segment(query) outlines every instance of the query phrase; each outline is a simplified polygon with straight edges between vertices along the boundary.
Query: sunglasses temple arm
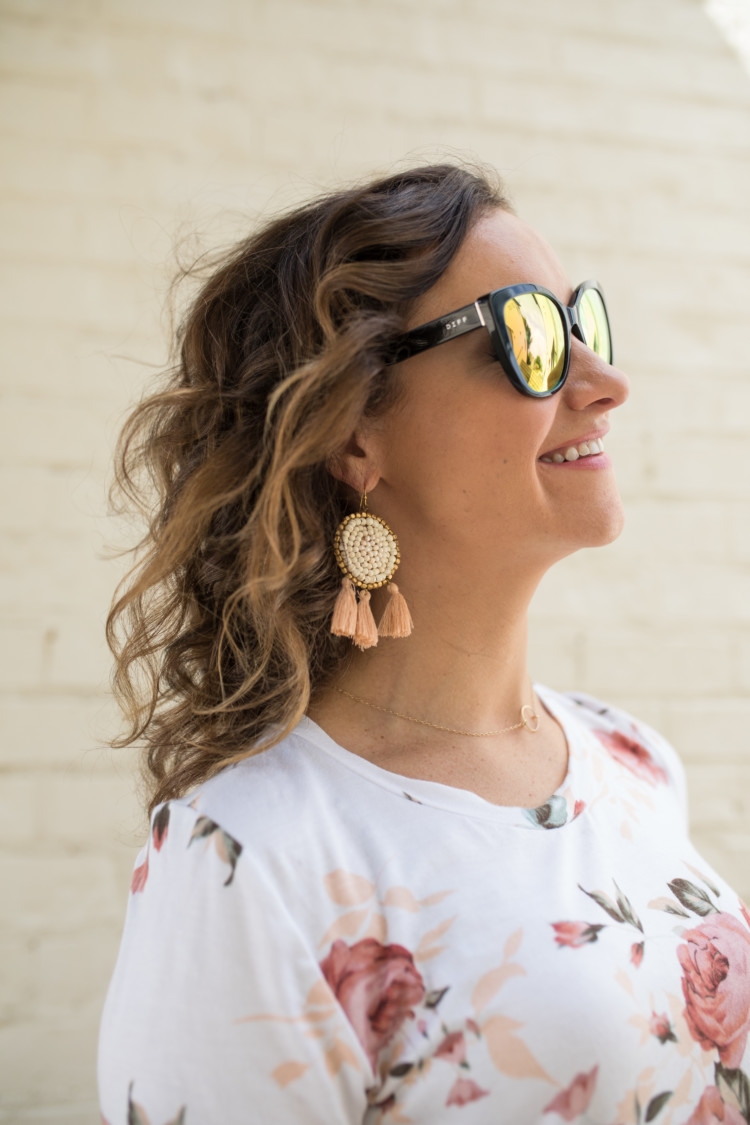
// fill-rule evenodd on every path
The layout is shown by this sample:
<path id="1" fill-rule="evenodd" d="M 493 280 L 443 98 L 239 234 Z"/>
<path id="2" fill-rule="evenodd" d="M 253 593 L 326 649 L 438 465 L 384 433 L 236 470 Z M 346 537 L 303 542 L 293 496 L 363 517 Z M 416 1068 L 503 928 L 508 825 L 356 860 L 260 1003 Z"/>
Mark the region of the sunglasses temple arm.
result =
<path id="1" fill-rule="evenodd" d="M 406 333 L 395 342 L 390 363 L 395 363 L 426 350 L 449 341 L 486 325 L 486 320 L 478 300 L 443 317 L 438 318 Z"/>

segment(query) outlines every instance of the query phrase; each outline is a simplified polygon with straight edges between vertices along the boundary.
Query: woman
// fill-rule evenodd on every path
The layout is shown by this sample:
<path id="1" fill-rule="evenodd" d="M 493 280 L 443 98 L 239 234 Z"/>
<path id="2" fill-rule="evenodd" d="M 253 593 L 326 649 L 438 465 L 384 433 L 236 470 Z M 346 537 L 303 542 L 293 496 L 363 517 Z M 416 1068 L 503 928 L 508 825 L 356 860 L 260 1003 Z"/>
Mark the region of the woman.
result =
<path id="1" fill-rule="evenodd" d="M 118 655 L 117 687 L 133 726 L 123 742 L 145 737 L 152 796 L 150 837 L 137 861 L 122 948 L 104 1012 L 100 1050 L 101 1107 L 106 1122 L 264 1123 L 533 1122 L 750 1121 L 750 918 L 734 893 L 695 852 L 688 839 L 683 770 L 673 750 L 654 732 L 606 704 L 532 685 L 526 669 L 526 607 L 547 568 L 578 548 L 608 543 L 619 533 L 623 516 L 604 440 L 628 382 L 612 364 L 605 305 L 594 282 L 574 291 L 555 255 L 482 173 L 432 165 L 342 192 L 281 218 L 235 249 L 209 279 L 188 312 L 172 381 L 138 408 L 125 433 L 120 468 L 126 487 L 143 460 L 159 492 L 142 561 L 113 610 L 109 632 Z"/>

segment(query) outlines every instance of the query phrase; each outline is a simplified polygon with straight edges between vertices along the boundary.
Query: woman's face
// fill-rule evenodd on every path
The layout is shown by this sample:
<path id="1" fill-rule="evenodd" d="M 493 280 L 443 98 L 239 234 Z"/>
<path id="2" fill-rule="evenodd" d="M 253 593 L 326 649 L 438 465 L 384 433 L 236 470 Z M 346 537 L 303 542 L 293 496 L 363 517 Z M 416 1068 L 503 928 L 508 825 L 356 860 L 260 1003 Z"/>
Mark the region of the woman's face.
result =
<path id="1" fill-rule="evenodd" d="M 561 391 L 543 400 L 524 396 L 513 387 L 491 349 L 489 334 L 481 329 L 404 361 L 398 370 L 404 392 L 397 406 L 379 422 L 373 434 L 380 478 L 372 494 L 372 508 L 391 523 L 401 540 L 404 571 L 412 549 L 457 553 L 465 565 L 475 558 L 485 570 L 503 572 L 511 565 L 545 566 L 578 548 L 608 543 L 619 534 L 624 516 L 607 452 L 588 461 L 555 463 L 544 458 L 596 437 L 606 439 L 611 411 L 627 399 L 627 378 L 573 337 L 569 375 Z M 478 221 L 443 277 L 414 307 L 410 328 L 461 307 L 494 289 L 519 283 L 536 283 L 551 290 L 566 305 L 574 289 L 552 250 L 532 228 L 508 212 L 497 209 Z"/>

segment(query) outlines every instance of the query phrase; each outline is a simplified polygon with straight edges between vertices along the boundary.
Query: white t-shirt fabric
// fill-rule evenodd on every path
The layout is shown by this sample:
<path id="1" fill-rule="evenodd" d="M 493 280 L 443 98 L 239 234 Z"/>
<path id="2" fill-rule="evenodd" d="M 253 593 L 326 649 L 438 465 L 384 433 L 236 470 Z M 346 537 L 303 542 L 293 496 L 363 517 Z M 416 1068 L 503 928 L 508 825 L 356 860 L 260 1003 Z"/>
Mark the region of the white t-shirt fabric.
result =
<path id="1" fill-rule="evenodd" d="M 650 728 L 590 697 L 535 690 L 566 731 L 569 769 L 559 789 L 538 809 L 497 806 L 469 791 L 388 772 L 339 746 L 308 717 L 281 744 L 222 771 L 188 795 L 156 808 L 147 842 L 136 862 L 121 949 L 105 1005 L 100 1033 L 99 1088 L 104 1125 L 444 1125 L 527 1125 L 575 1120 L 592 1125 L 741 1123 L 750 1120 L 750 916 L 738 897 L 696 852 L 688 838 L 684 771 L 674 749 Z"/>

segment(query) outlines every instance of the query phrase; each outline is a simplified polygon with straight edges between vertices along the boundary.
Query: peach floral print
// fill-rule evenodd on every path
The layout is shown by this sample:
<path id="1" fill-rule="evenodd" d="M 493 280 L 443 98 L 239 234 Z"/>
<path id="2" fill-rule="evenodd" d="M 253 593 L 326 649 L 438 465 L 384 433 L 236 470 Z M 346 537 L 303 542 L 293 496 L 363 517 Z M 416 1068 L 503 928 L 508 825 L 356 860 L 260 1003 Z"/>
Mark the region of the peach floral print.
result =
<path id="1" fill-rule="evenodd" d="M 454 1083 L 448 1095 L 446 1102 L 446 1106 L 463 1106 L 488 1095 L 489 1091 L 482 1088 L 470 1078 L 466 1077 L 458 1077 Z"/>
<path id="2" fill-rule="evenodd" d="M 556 1113 L 569 1123 L 587 1111 L 595 1090 L 598 1072 L 598 1064 L 587 1073 L 579 1073 L 573 1080 L 567 1088 L 559 1092 L 544 1109 L 544 1113 Z"/>
<path id="3" fill-rule="evenodd" d="M 455 1031 L 447 1034 L 436 1050 L 434 1056 L 448 1062 L 460 1065 L 466 1062 L 466 1043 L 465 1036 L 463 1031 Z"/>

